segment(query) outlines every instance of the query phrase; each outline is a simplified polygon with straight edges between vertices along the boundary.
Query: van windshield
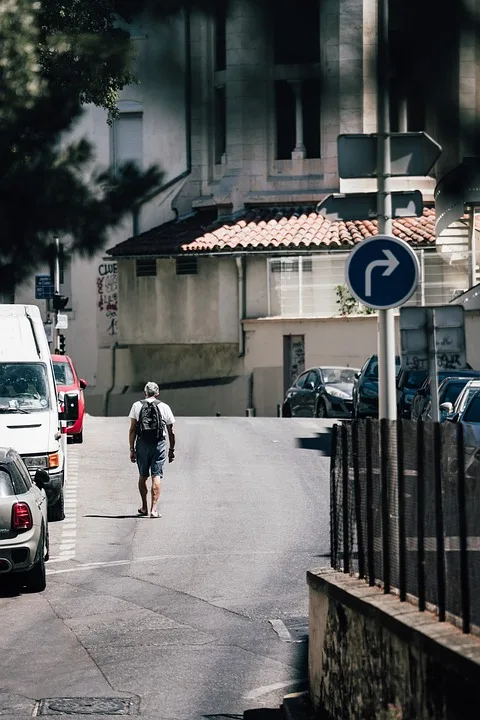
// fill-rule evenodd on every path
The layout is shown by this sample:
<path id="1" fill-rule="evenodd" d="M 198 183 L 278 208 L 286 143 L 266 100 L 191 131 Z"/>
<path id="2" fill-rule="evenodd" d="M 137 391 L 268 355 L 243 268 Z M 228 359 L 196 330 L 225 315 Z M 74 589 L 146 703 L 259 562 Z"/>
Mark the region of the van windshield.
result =
<path id="1" fill-rule="evenodd" d="M 4 413 L 15 412 L 26 412 L 44 410 L 48 410 L 50 406 L 50 399 L 47 379 L 46 366 L 42 363 L 0 363 L 0 412 Z"/>

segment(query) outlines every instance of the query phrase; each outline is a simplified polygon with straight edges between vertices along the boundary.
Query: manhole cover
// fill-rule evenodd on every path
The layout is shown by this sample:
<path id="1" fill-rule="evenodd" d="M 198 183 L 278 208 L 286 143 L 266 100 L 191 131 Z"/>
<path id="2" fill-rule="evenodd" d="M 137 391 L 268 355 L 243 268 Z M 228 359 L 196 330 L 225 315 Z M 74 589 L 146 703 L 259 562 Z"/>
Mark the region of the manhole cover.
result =
<path id="1" fill-rule="evenodd" d="M 304 617 L 294 617 L 296 618 L 273 619 L 269 621 L 275 631 L 283 642 L 306 642 L 308 639 L 308 618 Z"/>
<path id="2" fill-rule="evenodd" d="M 136 698 L 101 697 L 74 697 L 72 698 L 48 698 L 40 700 L 34 713 L 37 715 L 72 715 L 76 714 L 87 715 L 132 715 L 138 713 L 138 702 Z"/>

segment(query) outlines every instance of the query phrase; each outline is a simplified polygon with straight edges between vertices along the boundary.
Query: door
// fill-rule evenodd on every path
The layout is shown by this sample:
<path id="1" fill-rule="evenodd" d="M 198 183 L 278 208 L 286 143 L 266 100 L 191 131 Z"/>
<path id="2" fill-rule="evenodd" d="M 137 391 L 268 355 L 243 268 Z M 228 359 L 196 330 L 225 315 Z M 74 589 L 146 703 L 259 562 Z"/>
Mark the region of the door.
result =
<path id="1" fill-rule="evenodd" d="M 287 335 L 283 337 L 284 353 L 284 395 L 293 384 L 296 378 L 304 372 L 305 368 L 305 339 L 304 335 Z"/>

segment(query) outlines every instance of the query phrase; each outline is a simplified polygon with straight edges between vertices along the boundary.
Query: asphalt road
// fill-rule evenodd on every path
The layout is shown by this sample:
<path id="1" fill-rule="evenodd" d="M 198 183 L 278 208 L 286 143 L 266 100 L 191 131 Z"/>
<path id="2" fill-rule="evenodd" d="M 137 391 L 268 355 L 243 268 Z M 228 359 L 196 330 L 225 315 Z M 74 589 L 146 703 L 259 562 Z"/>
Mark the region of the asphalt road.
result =
<path id="1" fill-rule="evenodd" d="M 245 708 L 278 707 L 284 694 L 303 687 L 307 673 L 305 632 L 308 609 L 306 569 L 329 564 L 329 423 L 320 419 L 182 418 L 178 419 L 176 461 L 167 467 L 159 506 L 162 519 L 137 518 L 136 468 L 128 460 L 127 419 L 88 418 L 83 446 L 70 446 L 66 521 L 50 524 L 51 544 L 47 591 L 37 595 L 0 595 L 0 715 L 3 720 L 22 720 L 36 713 L 56 714 L 65 707 L 56 699 L 77 698 L 66 707 L 77 717 L 108 718 L 122 698 L 124 705 L 148 720 L 199 720 L 203 718 L 241 717 Z M 100 705 L 91 704 L 96 697 L 105 699 Z"/>

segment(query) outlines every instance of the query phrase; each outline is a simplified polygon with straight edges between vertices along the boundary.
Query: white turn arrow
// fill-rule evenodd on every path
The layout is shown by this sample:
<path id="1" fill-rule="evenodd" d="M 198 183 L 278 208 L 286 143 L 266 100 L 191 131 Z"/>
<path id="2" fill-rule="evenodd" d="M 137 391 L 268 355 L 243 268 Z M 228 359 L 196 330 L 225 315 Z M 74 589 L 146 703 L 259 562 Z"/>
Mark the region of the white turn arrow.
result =
<path id="1" fill-rule="evenodd" d="M 371 279 L 373 270 L 378 267 L 386 267 L 381 276 L 388 276 L 392 274 L 394 270 L 398 267 L 400 263 L 396 256 L 388 249 L 382 250 L 387 259 L 381 259 L 370 262 L 367 266 L 365 272 L 365 297 L 371 297 L 372 292 L 371 287 Z"/>

